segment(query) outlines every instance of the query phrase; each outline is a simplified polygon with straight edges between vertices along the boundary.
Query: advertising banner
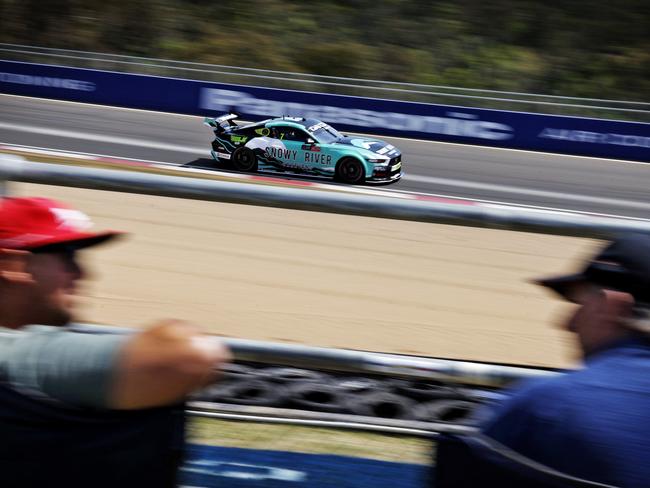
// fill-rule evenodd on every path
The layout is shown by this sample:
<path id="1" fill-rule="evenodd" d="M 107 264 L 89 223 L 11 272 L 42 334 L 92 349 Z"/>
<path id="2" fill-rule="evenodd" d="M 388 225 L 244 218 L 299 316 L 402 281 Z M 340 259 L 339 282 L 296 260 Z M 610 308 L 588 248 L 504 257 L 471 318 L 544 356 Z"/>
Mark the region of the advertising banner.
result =
<path id="1" fill-rule="evenodd" d="M 340 130 L 468 144 L 650 162 L 650 124 L 575 117 L 557 116 L 359 97 L 208 82 L 8 61 L 0 61 L 0 93 L 4 93 L 195 115 L 213 116 L 236 110 L 246 121 L 286 115 L 324 120 Z"/>
<path id="2" fill-rule="evenodd" d="M 181 470 L 180 485 L 185 487 L 206 488 L 227 486 L 233 488 L 425 488 L 431 469 L 425 465 L 381 461 L 373 459 L 335 455 L 223 447 L 192 444 L 188 446 L 186 460 Z"/>

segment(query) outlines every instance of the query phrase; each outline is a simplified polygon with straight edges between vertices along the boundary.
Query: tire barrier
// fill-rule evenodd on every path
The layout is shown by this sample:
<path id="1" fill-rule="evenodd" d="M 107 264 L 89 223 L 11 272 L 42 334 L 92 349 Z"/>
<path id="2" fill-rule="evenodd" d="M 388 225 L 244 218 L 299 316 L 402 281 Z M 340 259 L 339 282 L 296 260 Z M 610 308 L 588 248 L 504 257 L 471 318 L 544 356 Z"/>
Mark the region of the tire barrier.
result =
<path id="1" fill-rule="evenodd" d="M 464 387 L 433 380 L 425 381 L 378 377 L 367 377 L 349 374 L 333 373 L 298 368 L 238 363 L 224 365 L 223 375 L 219 381 L 192 396 L 191 400 L 252 406 L 275 407 L 331 413 L 337 413 L 391 419 L 414 420 L 462 425 L 472 424 L 474 413 L 481 405 L 497 402 L 505 396 L 497 390 Z"/>
<path id="2" fill-rule="evenodd" d="M 451 398 L 458 397 L 459 394 L 456 388 L 450 386 L 438 381 L 418 381 L 397 379 L 390 382 L 395 393 L 404 395 L 415 400 L 422 401 L 446 398 Z"/>
<path id="3" fill-rule="evenodd" d="M 256 371 L 254 367 L 236 363 L 228 363 L 222 365 L 220 370 L 221 376 L 221 381 L 235 381 L 239 379 L 248 378 L 252 376 Z"/>
<path id="4" fill-rule="evenodd" d="M 413 415 L 414 401 L 402 396 L 385 392 L 368 392 L 359 395 L 351 394 L 347 395 L 345 401 L 345 406 L 350 413 L 363 416 L 393 419 L 412 419 Z"/>
<path id="5" fill-rule="evenodd" d="M 375 379 L 364 377 L 344 377 L 332 379 L 335 387 L 344 393 L 349 394 L 356 394 L 365 392 L 382 390 L 386 388 L 384 382 Z"/>
<path id="6" fill-rule="evenodd" d="M 254 372 L 255 376 L 270 382 L 280 384 L 287 384 L 299 381 L 310 381 L 314 382 L 325 383 L 329 377 L 327 374 L 319 371 L 288 367 L 272 367 L 259 369 Z"/>
<path id="7" fill-rule="evenodd" d="M 221 366 L 218 379 L 215 383 L 203 389 L 192 394 L 189 398 L 190 401 L 219 401 L 214 398 L 220 398 L 225 389 L 235 384 L 252 378 L 255 373 L 255 367 L 237 363 L 226 363 Z"/>
<path id="8" fill-rule="evenodd" d="M 412 413 L 415 420 L 430 422 L 434 422 L 449 423 L 465 425 L 472 423 L 474 413 L 480 407 L 480 403 L 464 400 L 437 400 L 420 404 L 415 407 Z"/>
<path id="9" fill-rule="evenodd" d="M 286 389 L 288 396 L 286 400 L 286 406 L 295 408 L 325 412 L 334 413 L 345 413 L 344 396 L 340 390 L 331 384 L 302 381 L 289 385 Z"/>
<path id="10" fill-rule="evenodd" d="M 233 382 L 228 382 L 221 385 L 217 384 L 209 388 L 209 392 L 203 395 L 208 401 L 220 403 L 227 403 L 243 405 L 276 407 L 283 404 L 288 395 L 285 388 L 279 385 L 274 385 L 266 381 L 255 379 L 244 379 Z"/>

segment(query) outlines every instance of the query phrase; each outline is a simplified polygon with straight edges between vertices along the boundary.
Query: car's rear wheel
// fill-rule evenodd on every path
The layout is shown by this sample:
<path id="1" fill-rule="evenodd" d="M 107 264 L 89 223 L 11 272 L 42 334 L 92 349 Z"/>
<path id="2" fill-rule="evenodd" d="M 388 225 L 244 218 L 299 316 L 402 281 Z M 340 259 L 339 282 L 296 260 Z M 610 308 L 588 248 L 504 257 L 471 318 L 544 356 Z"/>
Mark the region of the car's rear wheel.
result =
<path id="1" fill-rule="evenodd" d="M 231 160 L 233 168 L 239 171 L 246 172 L 256 172 L 258 168 L 258 163 L 257 158 L 254 152 L 250 148 L 246 147 L 238 147 L 232 154 Z"/>
<path id="2" fill-rule="evenodd" d="M 337 164 L 335 176 L 337 180 L 350 184 L 362 184 L 365 180 L 365 169 L 363 165 L 359 160 L 352 158 L 344 158 Z"/>

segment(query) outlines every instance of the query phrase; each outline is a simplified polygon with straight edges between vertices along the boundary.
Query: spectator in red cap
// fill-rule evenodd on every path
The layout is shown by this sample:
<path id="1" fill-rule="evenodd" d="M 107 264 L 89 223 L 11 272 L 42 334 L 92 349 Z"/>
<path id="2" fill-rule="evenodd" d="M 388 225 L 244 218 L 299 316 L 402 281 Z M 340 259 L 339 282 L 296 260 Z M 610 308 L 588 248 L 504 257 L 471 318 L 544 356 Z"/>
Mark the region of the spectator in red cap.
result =
<path id="1" fill-rule="evenodd" d="M 84 448 L 72 445 L 97 426 L 108 425 L 102 432 L 117 432 L 118 418 L 86 420 L 84 429 L 61 427 L 79 412 L 149 411 L 154 412 L 181 403 L 188 394 L 214 380 L 221 364 L 230 358 L 227 348 L 214 338 L 207 339 L 197 327 L 179 321 L 167 320 L 131 335 L 87 334 L 72 331 L 65 327 L 73 318 L 75 287 L 84 274 L 76 254 L 84 248 L 115 240 L 121 233 L 111 231 L 92 232 L 90 219 L 84 214 L 62 203 L 42 198 L 2 198 L 0 202 L 0 384 L 21 396 L 62 410 L 33 413 L 29 420 L 38 428 L 25 431 L 21 416 L 0 396 L 0 466 L 0 486 L 42 486 L 45 482 L 64 486 L 132 486 L 128 480 L 115 485 L 116 466 L 146 487 L 167 467 L 157 457 L 169 452 L 156 441 L 147 442 L 144 419 L 161 418 L 159 414 L 147 416 L 130 425 L 131 433 L 143 445 L 123 440 L 129 438 L 116 434 L 103 444 L 95 439 L 83 439 Z M 56 470 L 69 451 L 76 457 L 87 456 L 85 461 L 63 473 Z M 57 446 L 40 456 L 38 450 L 64 435 L 70 430 L 70 436 L 56 442 Z M 38 469 L 31 469 L 29 458 L 38 459 Z M 159 432 L 158 424 L 151 424 L 150 432 Z M 129 472 L 125 456 L 134 463 Z M 20 422 L 12 421 L 15 415 L 19 415 Z M 97 448 L 102 456 L 93 455 Z"/>
<path id="2" fill-rule="evenodd" d="M 617 238 L 604 247 L 582 270 L 573 275 L 542 279 L 537 282 L 576 305 L 563 327 L 575 335 L 585 363 L 584 368 L 554 378 L 533 381 L 518 388 L 483 426 L 483 433 L 529 458 L 567 474 L 593 481 L 621 487 L 650 487 L 650 464 L 647 459 L 650 448 L 650 235 L 631 234 Z"/>
<path id="3" fill-rule="evenodd" d="M 128 339 L 120 337 L 99 337 L 68 333 L 51 327 L 25 328 L 31 325 L 63 327 L 72 319 L 76 284 L 85 275 L 75 256 L 79 250 L 115 239 L 121 234 L 113 231 L 95 232 L 90 230 L 92 223 L 85 214 L 62 203 L 42 198 L 5 198 L 0 201 L 0 327 L 27 332 L 7 337 L 0 360 L 12 383 L 71 403 L 89 406 L 127 409 L 155 406 L 177 400 L 211 380 L 221 362 L 230 358 L 225 347 L 214 340 L 202 341 L 200 332 L 196 327 L 177 321 L 165 321 Z"/>

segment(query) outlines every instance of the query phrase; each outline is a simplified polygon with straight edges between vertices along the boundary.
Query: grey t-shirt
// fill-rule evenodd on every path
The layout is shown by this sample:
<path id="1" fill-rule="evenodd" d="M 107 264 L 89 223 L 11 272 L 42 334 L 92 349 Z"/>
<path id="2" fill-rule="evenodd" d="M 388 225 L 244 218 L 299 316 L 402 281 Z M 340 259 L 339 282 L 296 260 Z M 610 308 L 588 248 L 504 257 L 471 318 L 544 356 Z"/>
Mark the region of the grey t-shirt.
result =
<path id="1" fill-rule="evenodd" d="M 58 327 L 33 325 L 17 330 L 8 329 L 0 327 L 0 376 L 21 392 L 34 396 L 43 396 L 69 404 L 84 407 L 106 408 L 108 404 L 108 397 L 114 374 L 118 354 L 127 337 L 121 335 L 77 333 Z"/>

